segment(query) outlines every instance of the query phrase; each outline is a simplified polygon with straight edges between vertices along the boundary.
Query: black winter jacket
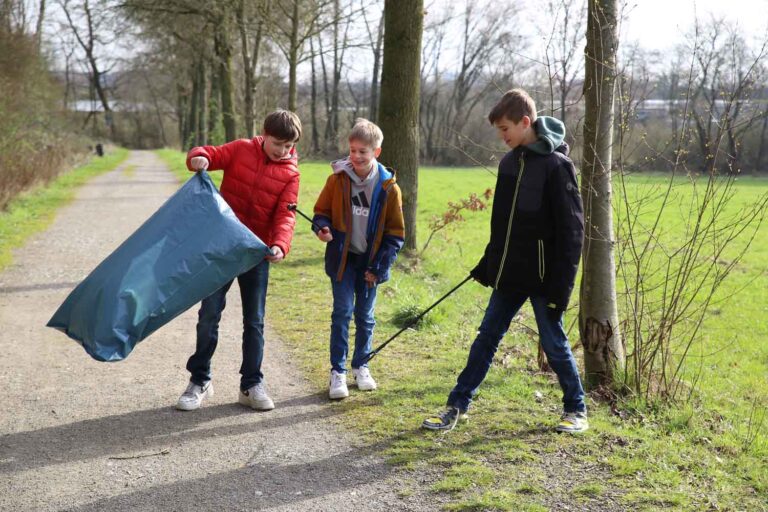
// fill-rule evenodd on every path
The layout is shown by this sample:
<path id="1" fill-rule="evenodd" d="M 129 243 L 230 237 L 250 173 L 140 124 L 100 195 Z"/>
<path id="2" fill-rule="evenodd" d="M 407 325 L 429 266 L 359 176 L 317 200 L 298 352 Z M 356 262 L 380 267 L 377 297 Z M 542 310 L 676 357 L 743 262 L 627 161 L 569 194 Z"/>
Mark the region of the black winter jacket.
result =
<path id="1" fill-rule="evenodd" d="M 524 146 L 518 147 L 506 154 L 500 162 L 492 211 L 490 241 L 478 265 L 471 271 L 471 275 L 482 284 L 503 291 L 515 291 L 531 296 L 545 296 L 552 309 L 565 310 L 572 292 L 582 249 L 584 230 L 583 206 L 572 161 L 567 156 L 569 147 L 563 142 L 554 153 L 539 154 Z"/>

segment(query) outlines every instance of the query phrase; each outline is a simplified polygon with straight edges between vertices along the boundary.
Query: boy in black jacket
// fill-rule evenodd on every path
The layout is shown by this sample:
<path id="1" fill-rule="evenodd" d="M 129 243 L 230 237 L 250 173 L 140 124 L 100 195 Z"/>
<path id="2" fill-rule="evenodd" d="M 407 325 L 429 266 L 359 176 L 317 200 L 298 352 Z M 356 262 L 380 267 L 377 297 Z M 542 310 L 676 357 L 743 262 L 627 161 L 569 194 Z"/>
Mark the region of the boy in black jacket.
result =
<path id="1" fill-rule="evenodd" d="M 470 350 L 467 364 L 448 397 L 446 410 L 424 420 L 422 427 L 437 430 L 452 428 L 465 413 L 490 367 L 494 355 L 513 318 L 526 300 L 531 299 L 542 346 L 550 366 L 556 373 L 563 392 L 564 412 L 555 430 L 562 432 L 581 432 L 588 429 L 584 394 L 577 367 L 561 320 L 573 288 L 583 241 L 584 226 L 583 209 L 572 161 L 567 157 L 568 147 L 564 142 L 565 128 L 559 120 L 549 117 L 537 117 L 535 103 L 524 90 L 514 89 L 505 94 L 489 115 L 489 120 L 510 150 L 500 161 L 492 212 L 490 240 L 479 263 L 470 273 L 474 279 L 493 290 L 477 336 Z"/>

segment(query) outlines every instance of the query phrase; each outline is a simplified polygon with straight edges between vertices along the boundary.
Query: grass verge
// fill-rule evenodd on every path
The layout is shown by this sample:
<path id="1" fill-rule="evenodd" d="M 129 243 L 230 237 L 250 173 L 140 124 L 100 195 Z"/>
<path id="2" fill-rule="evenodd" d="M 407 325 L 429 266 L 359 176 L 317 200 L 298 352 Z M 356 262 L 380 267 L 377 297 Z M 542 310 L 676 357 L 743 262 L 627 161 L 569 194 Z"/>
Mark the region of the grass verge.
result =
<path id="1" fill-rule="evenodd" d="M 32 235 L 45 229 L 53 220 L 56 210 L 71 200 L 74 196 L 76 188 L 95 176 L 113 169 L 127 157 L 128 149 L 116 148 L 101 158 L 93 157 L 88 163 L 63 174 L 46 186 L 42 186 L 23 193 L 9 202 L 7 210 L 0 212 L 0 270 L 12 263 L 12 249 L 19 247 Z"/>
<path id="2" fill-rule="evenodd" d="M 555 435 L 551 429 L 561 409 L 561 393 L 554 375 L 538 371 L 535 325 L 530 307 L 523 308 L 503 342 L 467 421 L 447 435 L 419 430 L 423 418 L 441 408 L 465 360 L 490 291 L 471 282 L 431 313 L 429 322 L 402 335 L 372 361 L 371 368 L 381 387 L 374 393 L 360 393 L 353 387 L 351 398 L 329 406 L 341 408 L 343 421 L 370 442 L 385 446 L 384 455 L 452 510 L 768 510 L 767 382 L 768 368 L 768 312 L 764 294 L 768 281 L 765 266 L 768 248 L 768 226 L 763 226 L 756 242 L 724 287 L 723 296 L 728 296 L 707 319 L 694 359 L 699 385 L 694 402 L 672 409 L 621 401 L 614 409 L 599 401 L 589 399 L 591 431 L 579 436 Z M 291 348 L 295 364 L 302 368 L 318 391 L 326 390 L 331 296 L 329 282 L 323 271 L 323 245 L 311 234 L 308 222 L 299 218 L 289 259 L 271 271 L 267 319 Z M 409 311 L 422 309 L 465 277 L 486 244 L 490 211 L 467 214 L 465 220 L 440 232 L 420 259 L 399 259 L 390 282 L 380 287 L 376 311 L 377 325 L 374 346 L 398 330 L 395 320 Z M 420 174 L 419 225 L 421 242 L 428 236 L 430 219 L 445 212 L 448 203 L 493 186 L 494 177 L 482 170 L 423 168 Z M 328 164 L 301 163 L 302 180 L 299 207 L 308 214 L 329 172 Z M 744 180 L 736 191 L 744 201 L 768 189 L 767 180 Z M 183 176 L 188 176 L 180 152 L 160 153 Z M 566 325 L 573 325 L 575 311 L 567 312 Z M 572 343 L 579 336 L 571 330 Z"/>

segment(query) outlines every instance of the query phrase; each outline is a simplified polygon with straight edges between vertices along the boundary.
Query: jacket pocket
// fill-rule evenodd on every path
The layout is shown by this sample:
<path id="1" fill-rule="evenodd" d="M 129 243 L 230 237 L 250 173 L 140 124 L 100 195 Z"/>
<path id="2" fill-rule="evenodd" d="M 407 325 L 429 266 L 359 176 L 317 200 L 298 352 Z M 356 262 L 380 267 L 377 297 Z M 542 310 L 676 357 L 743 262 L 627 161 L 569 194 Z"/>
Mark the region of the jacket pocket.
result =
<path id="1" fill-rule="evenodd" d="M 538 239 L 538 264 L 539 278 L 542 283 L 544 281 L 545 273 L 545 259 L 544 244 L 542 239 Z"/>

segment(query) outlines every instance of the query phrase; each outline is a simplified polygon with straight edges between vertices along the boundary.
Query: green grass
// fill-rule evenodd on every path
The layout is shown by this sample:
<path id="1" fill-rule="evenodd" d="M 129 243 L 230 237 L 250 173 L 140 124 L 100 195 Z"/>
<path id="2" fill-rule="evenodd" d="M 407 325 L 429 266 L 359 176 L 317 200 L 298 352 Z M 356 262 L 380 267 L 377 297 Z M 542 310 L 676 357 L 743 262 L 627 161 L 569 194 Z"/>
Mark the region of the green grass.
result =
<path id="1" fill-rule="evenodd" d="M 471 282 L 436 309 L 418 330 L 404 333 L 372 361 L 371 368 L 381 387 L 374 393 L 356 393 L 338 405 L 346 422 L 371 443 L 381 443 L 390 462 L 428 477 L 431 491 L 446 496 L 451 510 L 545 510 L 570 502 L 572 509 L 611 510 L 618 507 L 641 510 L 768 510 L 768 418 L 759 423 L 768 406 L 768 309 L 767 298 L 768 226 L 763 225 L 754 245 L 723 287 L 721 297 L 737 294 L 716 304 L 716 310 L 706 318 L 692 361 L 695 372 L 702 372 L 694 402 L 679 409 L 623 403 L 624 419 L 614 415 L 606 404 L 589 399 L 591 431 L 579 436 L 555 435 L 551 429 L 561 408 L 561 393 L 554 376 L 537 371 L 535 338 L 527 327 L 535 327 L 531 310 L 525 307 L 507 335 L 467 420 L 447 435 L 419 430 L 423 418 L 441 408 L 463 365 L 490 292 Z M 291 348 L 295 364 L 301 367 L 318 391 L 327 387 L 331 291 L 323 269 L 323 244 L 314 237 L 306 220 L 299 218 L 290 257 L 271 271 L 267 319 Z M 490 211 L 466 214 L 466 220 L 437 235 L 419 262 L 400 257 L 390 282 L 380 287 L 376 313 L 376 345 L 398 330 L 395 320 L 412 310 L 424 308 L 462 279 L 478 259 L 487 241 Z M 420 172 L 419 241 L 426 241 L 429 219 L 445 211 L 447 204 L 494 186 L 494 177 L 483 170 L 424 168 Z M 327 164 L 303 163 L 299 208 L 309 214 L 330 169 Z M 768 190 L 768 179 L 743 179 L 738 182 L 736 208 Z M 173 151 L 159 153 L 185 178 L 183 154 Z M 639 188 L 662 182 L 664 177 L 631 178 L 629 186 Z M 677 217 L 665 219 L 665 228 L 673 234 Z M 675 188 L 682 198 L 692 190 L 684 183 Z M 575 309 L 566 314 L 566 325 L 573 324 Z M 570 332 L 575 343 L 578 331 Z"/>
<path id="2" fill-rule="evenodd" d="M 92 157 L 87 164 L 62 174 L 50 184 L 36 188 L 22 194 L 11 201 L 6 211 L 0 212 L 0 270 L 12 263 L 12 249 L 19 247 L 33 234 L 44 230 L 53 220 L 56 209 L 64 205 L 72 199 L 76 188 L 95 176 L 113 169 L 127 157 L 129 151 L 118 148 L 101 158 Z"/>

